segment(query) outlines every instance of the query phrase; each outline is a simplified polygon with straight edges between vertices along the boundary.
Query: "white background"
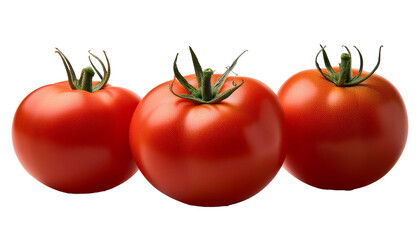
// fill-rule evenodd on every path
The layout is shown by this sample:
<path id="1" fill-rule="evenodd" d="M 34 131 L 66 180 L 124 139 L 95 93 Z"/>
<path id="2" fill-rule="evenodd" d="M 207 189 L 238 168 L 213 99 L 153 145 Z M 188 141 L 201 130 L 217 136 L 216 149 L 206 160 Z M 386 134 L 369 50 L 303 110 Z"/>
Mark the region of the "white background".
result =
<path id="1" fill-rule="evenodd" d="M 193 1 L 40 1 L 0 1 L 0 82 L 2 87 L 1 100 L 0 219 L 0 239 L 251 239 L 420 239 L 419 154 L 419 69 L 420 17 L 416 1 L 291 1 Z M 128 88 L 143 96 L 155 86 L 172 78 L 172 64 L 176 53 L 180 52 L 179 67 L 182 74 L 190 74 L 194 72 L 187 46 L 192 46 L 199 58 L 203 68 L 211 67 L 220 73 L 245 49 L 250 50 L 239 60 L 235 73 L 256 78 L 264 82 L 276 92 L 287 78 L 299 71 L 314 67 L 314 58 L 321 43 L 326 45 L 332 64 L 336 65 L 343 50 L 340 45 L 358 46 L 364 57 L 366 71 L 372 69 L 376 63 L 379 45 L 383 44 L 383 60 L 376 73 L 389 79 L 399 90 L 405 101 L 409 116 L 409 137 L 404 153 L 392 171 L 379 181 L 369 186 L 353 191 L 327 191 L 314 188 L 300 182 L 282 169 L 274 180 L 261 192 L 252 198 L 229 207 L 207 208 L 189 206 L 170 199 L 153 188 L 140 173 L 118 187 L 108 191 L 94 194 L 74 195 L 58 192 L 39 183 L 22 168 L 14 153 L 11 141 L 11 124 L 16 107 L 25 96 L 38 87 L 67 79 L 63 65 L 54 48 L 59 47 L 71 61 L 77 73 L 88 64 L 88 49 L 100 55 L 102 49 L 107 51 L 112 67 L 111 84 Z M 354 66 L 359 66 L 355 57 Z"/>

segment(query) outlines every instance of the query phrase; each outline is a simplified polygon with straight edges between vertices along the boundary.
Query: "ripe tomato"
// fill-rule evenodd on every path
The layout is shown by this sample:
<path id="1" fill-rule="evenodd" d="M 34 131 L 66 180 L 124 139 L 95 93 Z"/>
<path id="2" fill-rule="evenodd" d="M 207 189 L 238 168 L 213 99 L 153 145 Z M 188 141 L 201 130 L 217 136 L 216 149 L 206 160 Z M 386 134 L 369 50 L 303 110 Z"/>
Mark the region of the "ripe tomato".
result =
<path id="1" fill-rule="evenodd" d="M 101 191 L 115 187 L 130 178 L 137 171 L 137 167 L 131 156 L 128 139 L 128 130 L 132 114 L 141 99 L 129 90 L 112 86 L 106 83 L 109 77 L 109 68 L 102 79 L 104 80 L 93 87 L 91 80 L 94 73 L 91 68 L 83 69 L 81 82 L 73 78 L 74 73 L 65 56 L 61 55 L 65 63 L 71 83 L 61 82 L 41 87 L 27 96 L 18 107 L 13 121 L 12 134 L 14 147 L 18 158 L 25 169 L 35 178 L 47 186 L 60 191 L 71 193 L 85 193 Z M 79 89 L 84 84 L 88 88 L 89 79 L 91 92 Z M 72 83 L 77 89 L 71 88 Z M 102 89 L 98 87 L 103 84 Z"/>
<path id="2" fill-rule="evenodd" d="M 346 79 L 341 87 L 325 79 L 326 69 L 321 74 L 317 69 L 301 71 L 289 78 L 279 90 L 278 95 L 284 109 L 288 134 L 288 150 L 284 165 L 285 169 L 297 178 L 308 184 L 319 188 L 349 190 L 365 186 L 374 182 L 381 178 L 392 168 L 399 158 L 405 145 L 408 131 L 408 124 L 407 115 L 403 100 L 395 87 L 383 77 L 375 74 L 364 80 L 368 73 L 360 71 L 359 79 Z M 358 70 L 350 68 L 347 60 L 351 60 L 349 54 L 342 54 L 341 69 L 335 68 L 332 74 L 340 78 L 340 71 L 349 76 L 357 76 Z M 322 49 L 327 68 L 331 69 L 324 49 Z"/>
<path id="3" fill-rule="evenodd" d="M 283 162 L 285 153 L 283 135 L 283 113 L 276 95 L 271 89 L 257 80 L 245 77 L 238 77 L 242 82 L 233 93 L 228 90 L 234 81 L 234 77 L 227 77 L 219 92 L 232 94 L 222 101 L 211 99 L 207 101 L 216 103 L 199 103 L 178 96 L 188 98 L 195 94 L 189 94 L 182 84 L 174 81 L 168 90 L 169 82 L 163 83 L 152 90 L 144 97 L 133 115 L 130 130 L 130 143 L 133 155 L 142 173 L 151 184 L 165 194 L 184 203 L 202 206 L 214 206 L 229 205 L 247 199 L 262 190 L 273 178 L 279 170 Z M 179 76 L 175 65 L 176 79 L 181 79 L 197 88 L 197 78 L 202 79 L 201 87 L 206 84 L 198 61 L 194 61 L 197 75 Z M 220 74 L 210 75 L 206 78 L 215 86 L 216 80 L 222 78 Z M 204 75 L 210 71 L 206 68 Z M 236 61 L 227 72 L 235 65 Z M 194 59 L 195 55 L 191 50 Z"/>

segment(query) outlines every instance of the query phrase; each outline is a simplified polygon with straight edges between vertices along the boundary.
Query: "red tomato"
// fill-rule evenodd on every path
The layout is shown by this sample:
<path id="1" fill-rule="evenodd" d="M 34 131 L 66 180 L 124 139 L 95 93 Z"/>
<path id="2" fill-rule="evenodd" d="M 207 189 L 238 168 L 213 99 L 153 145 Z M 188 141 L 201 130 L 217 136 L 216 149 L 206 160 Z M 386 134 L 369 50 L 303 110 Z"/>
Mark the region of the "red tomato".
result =
<path id="1" fill-rule="evenodd" d="M 13 122 L 12 133 L 14 147 L 18 158 L 25 169 L 35 178 L 47 186 L 60 191 L 71 193 L 87 193 L 101 191 L 115 187 L 130 178 L 137 171 L 137 167 L 131 156 L 128 139 L 128 130 L 132 114 L 140 100 L 139 96 L 128 90 L 107 85 L 94 93 L 82 90 L 73 90 L 67 81 L 41 87 L 34 91 L 25 98 L 17 109 Z"/>
<path id="2" fill-rule="evenodd" d="M 402 99 L 396 88 L 384 78 L 375 74 L 363 82 L 356 85 L 345 87 L 339 87 L 324 78 L 318 70 L 314 69 L 300 72 L 288 79 L 277 93 L 285 112 L 288 137 L 288 150 L 284 166 L 295 177 L 308 184 L 319 188 L 349 190 L 365 186 L 376 181 L 385 175 L 394 165 L 400 157 L 406 142 L 408 130 L 408 122 L 406 110 Z M 352 76 L 357 75 L 357 69 L 352 69 Z M 362 72 L 361 77 L 367 76 L 367 72 Z M 337 73 L 338 68 L 334 68 Z"/>
<path id="3" fill-rule="evenodd" d="M 130 142 L 133 155 L 142 173 L 152 185 L 165 194 L 177 200 L 191 205 L 210 206 L 228 205 L 247 199 L 262 190 L 273 178 L 279 170 L 283 162 L 285 153 L 282 128 L 283 114 L 281 107 L 275 93 L 262 83 L 252 78 L 237 77 L 244 80 L 244 84 L 228 98 L 217 104 L 198 104 L 186 99 L 177 98 L 168 89 L 169 82 L 164 83 L 151 90 L 143 99 L 134 113 L 130 129 Z M 177 93 L 188 93 L 179 83 L 175 82 L 172 90 Z M 234 77 L 228 77 L 222 89 L 223 92 L 231 86 Z M 195 86 L 196 75 L 187 75 L 186 80 Z M 212 76 L 212 83 L 221 75 L 217 74 Z"/>

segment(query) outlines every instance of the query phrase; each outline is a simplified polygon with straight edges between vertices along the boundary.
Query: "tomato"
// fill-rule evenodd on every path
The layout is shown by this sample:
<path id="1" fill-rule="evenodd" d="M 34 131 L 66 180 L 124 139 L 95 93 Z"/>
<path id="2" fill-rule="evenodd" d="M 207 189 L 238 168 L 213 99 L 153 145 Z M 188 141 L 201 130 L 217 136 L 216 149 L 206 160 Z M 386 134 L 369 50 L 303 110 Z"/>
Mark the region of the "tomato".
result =
<path id="1" fill-rule="evenodd" d="M 284 146 L 283 113 L 276 95 L 272 90 L 258 80 L 246 77 L 236 77 L 243 83 L 237 86 L 233 77 L 227 77 L 222 85 L 216 80 L 226 77 L 237 61 L 223 75 L 214 74 L 208 69 L 202 71 L 194 54 L 191 50 L 197 75 L 179 76 L 175 64 L 174 68 L 176 77 L 173 83 L 166 82 L 154 88 L 144 97 L 134 113 L 130 129 L 130 143 L 133 155 L 142 173 L 153 186 L 170 197 L 187 204 L 202 206 L 219 206 L 228 205 L 242 201 L 254 195 L 264 188 L 274 177 L 279 170 L 284 160 L 285 151 Z M 190 99 L 194 95 L 205 95 L 198 92 L 189 94 L 185 87 L 185 81 L 196 89 L 198 79 L 202 79 L 201 87 L 205 88 L 205 79 L 215 87 L 218 83 L 221 87 L 219 96 L 232 95 L 222 100 L 211 99 L 206 102 L 200 98 L 196 98 L 196 102 Z M 229 88 L 233 85 L 237 90 L 233 92 Z M 180 84 L 176 79 L 184 82 Z"/>
<path id="2" fill-rule="evenodd" d="M 324 189 L 349 190 L 359 188 L 375 182 L 389 172 L 398 160 L 405 146 L 408 130 L 408 122 L 406 110 L 403 100 L 395 87 L 384 78 L 376 74 L 360 71 L 350 68 L 351 55 L 343 53 L 340 68 L 331 68 L 324 49 L 322 48 L 327 69 L 322 69 L 322 74 L 316 69 L 302 71 L 289 78 L 279 90 L 278 95 L 284 109 L 288 134 L 288 150 L 284 165 L 285 169 L 297 178 L 310 185 Z M 323 75 L 332 78 L 333 82 L 327 81 Z M 379 65 L 380 56 L 375 71 Z"/>
<path id="3" fill-rule="evenodd" d="M 19 106 L 14 117 L 12 129 L 13 144 L 17 156 L 24 168 L 35 178 L 42 183 L 56 190 L 71 193 L 86 193 L 102 191 L 115 187 L 130 178 L 138 169 L 132 157 L 128 140 L 128 133 L 131 116 L 140 100 L 136 94 L 126 89 L 112 86 L 106 83 L 109 77 L 109 70 L 100 78 L 104 79 L 92 88 L 92 78 L 94 73 L 91 68 L 84 68 L 81 81 L 73 78 L 74 72 L 64 55 L 60 55 L 65 63 L 69 76 L 69 82 L 61 82 L 41 87 L 28 95 Z M 83 84 L 89 91 L 80 89 Z"/>

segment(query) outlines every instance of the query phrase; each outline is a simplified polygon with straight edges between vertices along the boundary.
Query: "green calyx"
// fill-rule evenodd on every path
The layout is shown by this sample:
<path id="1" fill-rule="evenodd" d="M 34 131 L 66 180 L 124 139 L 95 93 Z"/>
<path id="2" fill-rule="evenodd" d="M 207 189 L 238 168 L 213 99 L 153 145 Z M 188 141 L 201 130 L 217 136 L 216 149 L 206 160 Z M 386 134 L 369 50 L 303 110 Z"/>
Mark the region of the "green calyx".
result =
<path id="1" fill-rule="evenodd" d="M 363 69 L 363 59 L 361 54 L 358 48 L 354 46 L 358 53 L 360 57 L 360 65 L 359 70 L 356 76 L 352 76 L 352 71 L 351 54 L 349 50 L 346 46 L 342 46 L 346 49 L 347 53 L 343 53 L 341 56 L 341 63 L 339 63 L 339 71 L 337 72 L 333 69 L 331 65 L 324 47 L 321 44 L 321 49 L 316 56 L 315 61 L 316 67 L 325 78 L 339 87 L 344 87 L 357 85 L 372 76 L 379 66 L 381 58 L 381 50 L 383 46 L 380 46 L 379 50 L 379 54 L 378 61 L 376 65 L 372 71 L 367 75 L 363 77 L 360 77 L 362 73 Z M 322 71 L 317 61 L 318 57 L 321 52 L 322 52 L 325 65 L 327 70 L 329 74 Z"/>
<path id="2" fill-rule="evenodd" d="M 235 66 L 238 60 L 246 51 L 242 52 L 235 60 L 232 64 L 216 81 L 212 86 L 211 83 L 211 79 L 213 75 L 214 71 L 212 69 L 208 68 L 203 71 L 199 62 L 196 56 L 191 47 L 189 47 L 195 71 L 195 73 L 198 85 L 198 88 L 196 88 L 189 83 L 180 73 L 177 66 L 177 62 L 178 54 L 177 54 L 173 64 L 173 68 L 176 80 L 186 89 L 189 94 L 176 94 L 173 90 L 173 85 L 175 80 L 169 84 L 169 90 L 176 96 L 184 99 L 188 99 L 193 101 L 199 104 L 213 104 L 218 103 L 227 98 L 235 91 L 241 86 L 243 85 L 244 81 L 242 81 L 238 86 L 234 81 L 232 82 L 233 86 L 232 88 L 220 93 L 220 89 L 221 89 L 226 79 Z"/>
<path id="3" fill-rule="evenodd" d="M 108 58 L 104 50 L 103 52 L 106 59 L 107 64 L 107 68 L 105 68 L 105 65 L 100 58 L 88 51 L 91 56 L 98 60 L 102 67 L 104 74 L 103 76 L 97 69 L 92 62 L 89 55 L 89 60 L 93 68 L 89 67 L 83 68 L 81 74 L 80 79 L 77 78 L 71 64 L 64 54 L 56 47 L 56 53 L 58 53 L 62 60 L 64 64 L 67 74 L 70 87 L 75 90 L 82 90 L 90 92 L 95 92 L 103 88 L 107 83 L 109 79 L 110 75 L 110 66 Z M 101 79 L 101 81 L 93 86 L 93 81 L 92 81 L 95 71 Z"/>

